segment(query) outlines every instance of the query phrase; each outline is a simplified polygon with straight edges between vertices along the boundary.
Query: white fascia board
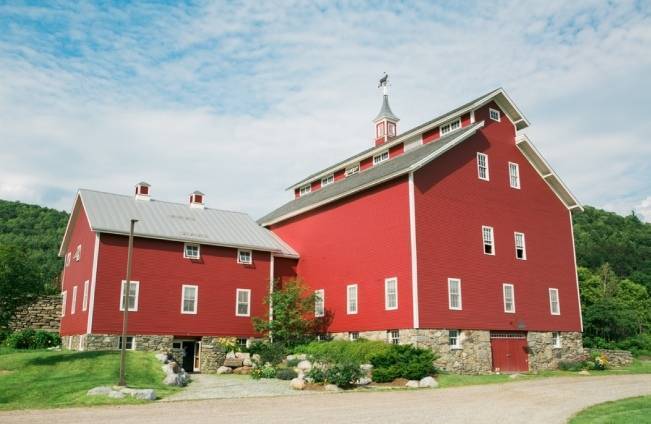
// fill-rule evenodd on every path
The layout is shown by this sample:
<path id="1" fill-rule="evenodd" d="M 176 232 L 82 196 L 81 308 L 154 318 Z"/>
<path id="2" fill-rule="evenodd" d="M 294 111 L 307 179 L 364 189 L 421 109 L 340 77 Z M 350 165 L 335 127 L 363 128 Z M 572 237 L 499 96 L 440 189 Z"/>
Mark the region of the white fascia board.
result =
<path id="1" fill-rule="evenodd" d="M 445 147 L 436 151 L 424 158 L 417 162 L 413 164 L 409 167 L 409 172 L 415 171 L 419 169 L 437 157 L 443 154 L 463 141 L 475 134 L 478 130 L 484 126 L 484 121 L 475 124 L 475 128 L 471 131 L 467 131 L 467 132 L 449 142 Z"/>
<path id="2" fill-rule="evenodd" d="M 78 191 L 73 202 L 73 207 L 70 214 L 66 227 L 62 241 L 58 252 L 58 256 L 61 257 L 65 256 L 65 251 L 69 242 L 72 223 L 76 220 L 79 213 L 78 208 L 78 202 L 81 198 L 81 195 Z M 81 207 L 83 207 L 83 200 L 82 203 Z"/>

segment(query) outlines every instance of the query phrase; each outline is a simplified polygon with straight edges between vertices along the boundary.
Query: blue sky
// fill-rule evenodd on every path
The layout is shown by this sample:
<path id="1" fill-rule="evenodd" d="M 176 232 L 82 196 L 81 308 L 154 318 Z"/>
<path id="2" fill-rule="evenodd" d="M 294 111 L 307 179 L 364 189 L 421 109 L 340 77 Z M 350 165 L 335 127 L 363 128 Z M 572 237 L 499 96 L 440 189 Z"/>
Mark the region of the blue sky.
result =
<path id="1" fill-rule="evenodd" d="M 391 104 L 403 131 L 495 88 L 503 86 L 533 124 L 526 132 L 582 202 L 626 214 L 634 209 L 651 222 L 651 119 L 651 2 L 631 2 L 444 2 L 392 1 L 363 4 L 326 2 L 126 3 L 97 5 L 90 2 L 0 2 L 0 197 L 69 210 L 77 187 L 130 194 L 137 181 L 150 181 L 155 198 L 181 202 L 196 188 L 206 193 L 209 207 L 248 211 L 256 218 L 291 198 L 283 189 L 302 177 L 371 145 L 373 130 L 371 120 L 381 105 L 376 81 L 385 70 L 391 77 Z"/>

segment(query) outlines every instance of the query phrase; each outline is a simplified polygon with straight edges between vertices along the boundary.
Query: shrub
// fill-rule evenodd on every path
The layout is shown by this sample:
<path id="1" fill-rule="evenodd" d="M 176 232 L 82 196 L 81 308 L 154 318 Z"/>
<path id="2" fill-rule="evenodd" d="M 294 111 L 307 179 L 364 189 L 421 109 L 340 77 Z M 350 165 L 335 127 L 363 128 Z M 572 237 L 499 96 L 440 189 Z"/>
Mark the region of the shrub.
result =
<path id="1" fill-rule="evenodd" d="M 272 343 L 264 341 L 257 341 L 252 343 L 248 350 L 251 354 L 258 354 L 260 357 L 259 365 L 263 365 L 269 363 L 273 365 L 279 364 L 286 357 L 287 351 L 286 347 L 279 343 Z"/>
<path id="2" fill-rule="evenodd" d="M 291 359 L 287 360 L 287 367 L 292 368 L 296 367 L 300 361 L 300 359 L 296 358 Z"/>
<path id="3" fill-rule="evenodd" d="M 307 377 L 311 378 L 315 383 L 324 383 L 326 380 L 326 372 L 325 368 L 321 367 L 314 367 L 307 373 Z"/>
<path id="4" fill-rule="evenodd" d="M 573 371 L 573 372 L 582 370 L 588 367 L 586 361 L 561 360 L 558 364 L 560 370 L 567 371 Z"/>
<path id="5" fill-rule="evenodd" d="M 276 369 L 276 378 L 282 380 L 292 380 L 292 379 L 297 377 L 298 375 L 293 369 L 289 368 L 280 368 Z"/>
<path id="6" fill-rule="evenodd" d="M 357 380 L 363 376 L 359 363 L 351 361 L 344 362 L 312 368 L 308 373 L 307 376 L 317 383 L 334 384 L 340 387 L 345 388 L 352 386 Z"/>
<path id="7" fill-rule="evenodd" d="M 651 356 L 651 334 L 642 334 L 626 339 L 618 343 L 618 348 L 631 351 L 634 356 Z"/>
<path id="8" fill-rule="evenodd" d="M 608 359 L 606 355 L 602 353 L 593 352 L 592 355 L 592 359 L 589 363 L 589 369 L 596 370 L 604 370 L 608 368 Z"/>
<path id="9" fill-rule="evenodd" d="M 41 349 L 60 345 L 61 341 L 60 336 L 56 333 L 48 332 L 40 330 L 26 329 L 27 330 L 18 331 L 13 333 L 8 336 L 5 342 L 6 346 L 17 349 Z"/>
<path id="10" fill-rule="evenodd" d="M 383 353 L 377 354 L 371 357 L 370 361 L 374 368 L 372 377 L 375 382 L 387 382 L 392 381 L 397 378 L 405 378 L 411 380 L 418 380 L 426 376 L 433 374 L 436 370 L 433 363 L 437 356 L 431 350 L 418 348 L 408 345 L 389 345 L 390 349 Z"/>
<path id="11" fill-rule="evenodd" d="M 368 363 L 372 356 L 385 353 L 391 349 L 391 345 L 381 341 L 371 341 L 363 339 L 355 341 L 336 340 L 325 342 L 315 341 L 305 345 L 299 346 L 293 350 L 296 353 L 304 353 L 310 355 L 316 359 L 324 362 L 335 363 L 351 362 Z"/>
<path id="12" fill-rule="evenodd" d="M 259 379 L 264 378 L 271 379 L 276 377 L 276 369 L 272 366 L 268 364 L 264 364 L 266 365 L 260 367 L 256 367 L 251 370 L 251 377 L 255 379 Z"/>

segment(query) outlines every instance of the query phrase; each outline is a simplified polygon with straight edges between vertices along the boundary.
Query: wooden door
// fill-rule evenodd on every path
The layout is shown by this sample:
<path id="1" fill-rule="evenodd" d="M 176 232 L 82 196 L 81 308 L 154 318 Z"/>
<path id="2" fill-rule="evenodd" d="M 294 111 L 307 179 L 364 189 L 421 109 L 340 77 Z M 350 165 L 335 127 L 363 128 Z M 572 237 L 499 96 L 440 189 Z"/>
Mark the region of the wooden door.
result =
<path id="1" fill-rule="evenodd" d="M 491 332 L 491 346 L 493 370 L 497 372 L 526 372 L 529 370 L 528 357 L 528 347 L 526 337 L 526 333 L 518 332 Z"/>

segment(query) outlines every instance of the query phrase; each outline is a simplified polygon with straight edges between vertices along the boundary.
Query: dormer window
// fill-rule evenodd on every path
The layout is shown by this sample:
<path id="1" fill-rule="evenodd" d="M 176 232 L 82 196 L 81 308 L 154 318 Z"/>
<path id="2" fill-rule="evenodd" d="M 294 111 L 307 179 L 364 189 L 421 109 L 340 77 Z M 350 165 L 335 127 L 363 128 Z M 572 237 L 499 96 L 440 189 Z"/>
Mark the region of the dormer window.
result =
<path id="1" fill-rule="evenodd" d="M 195 260 L 200 259 L 200 246 L 199 244 L 189 243 L 185 243 L 184 246 L 184 253 L 183 257 L 187 259 L 191 259 Z"/>
<path id="2" fill-rule="evenodd" d="M 190 207 L 197 208 L 205 208 L 205 196 L 202 192 L 198 191 L 193 191 L 195 192 L 191 193 L 189 199 L 190 203 Z"/>
<path id="3" fill-rule="evenodd" d="M 139 182 L 135 187 L 135 195 L 136 199 L 143 200 L 150 200 L 150 187 L 151 187 L 148 183 L 144 182 Z"/>
<path id="4" fill-rule="evenodd" d="M 345 175 L 346 177 L 359 173 L 360 168 L 359 164 L 357 164 L 346 168 L 345 173 Z"/>
<path id="5" fill-rule="evenodd" d="M 300 196 L 303 196 L 310 193 L 311 191 L 311 185 L 310 184 L 300 187 L 299 192 Z"/>
<path id="6" fill-rule="evenodd" d="M 334 174 L 331 174 L 327 176 L 322 178 L 321 181 L 321 186 L 324 187 L 333 183 L 334 183 Z"/>
<path id="7" fill-rule="evenodd" d="M 495 109 L 489 108 L 489 115 L 490 119 L 495 121 L 500 122 L 501 120 L 501 115 L 500 111 Z"/>
<path id="8" fill-rule="evenodd" d="M 252 264 L 252 251 L 250 250 L 246 250 L 238 249 L 237 263 L 242 264 Z"/>
<path id="9" fill-rule="evenodd" d="M 376 165 L 389 159 L 389 154 L 388 150 L 386 150 L 373 157 L 373 164 Z"/>
<path id="10" fill-rule="evenodd" d="M 442 136 L 458 129 L 461 127 L 461 120 L 462 119 L 458 118 L 457 119 L 446 124 L 440 126 L 440 135 Z"/>

